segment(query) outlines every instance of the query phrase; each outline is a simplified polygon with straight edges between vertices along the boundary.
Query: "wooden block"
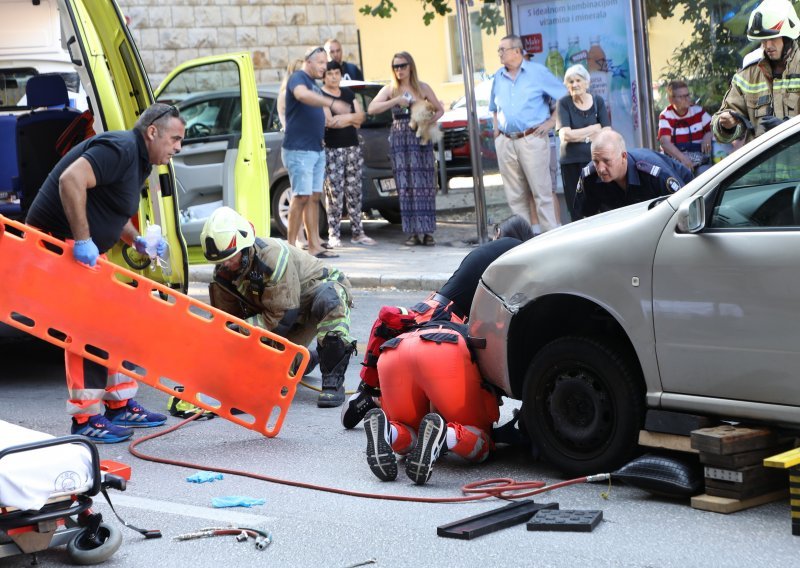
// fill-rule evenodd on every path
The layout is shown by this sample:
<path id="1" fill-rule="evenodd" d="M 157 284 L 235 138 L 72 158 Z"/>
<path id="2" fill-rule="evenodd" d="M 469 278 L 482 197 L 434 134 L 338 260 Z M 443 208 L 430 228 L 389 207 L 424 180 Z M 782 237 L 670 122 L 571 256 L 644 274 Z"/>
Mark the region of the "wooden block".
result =
<path id="1" fill-rule="evenodd" d="M 786 481 L 786 476 L 781 471 L 764 467 L 760 465 L 753 465 L 733 470 L 705 466 L 704 471 L 707 486 L 712 481 L 717 481 L 729 484 L 747 485 L 771 482 L 775 480 L 779 480 Z"/>
<path id="2" fill-rule="evenodd" d="M 755 428 L 727 425 L 696 430 L 691 433 L 691 447 L 699 451 L 720 455 L 727 455 L 774 446 L 777 441 L 777 437 L 771 430 L 764 428 Z"/>
<path id="3" fill-rule="evenodd" d="M 748 499 L 740 500 L 711 496 L 707 494 L 691 497 L 691 506 L 696 509 L 725 514 L 733 513 L 742 510 L 758 506 L 786 498 L 788 494 L 788 488 L 784 488 L 762 495 Z"/>
<path id="4" fill-rule="evenodd" d="M 640 430 L 639 437 L 639 445 L 647 447 L 666 449 L 697 454 L 697 450 L 692 449 L 689 436 L 681 436 L 656 432 L 651 432 L 644 430 Z"/>
<path id="5" fill-rule="evenodd" d="M 764 465 L 769 467 L 778 468 L 790 468 L 800 464 L 800 447 L 792 450 L 784 452 L 778 455 L 774 455 L 768 459 L 764 459 Z"/>
<path id="6" fill-rule="evenodd" d="M 683 436 L 688 436 L 694 430 L 711 427 L 719 422 L 708 417 L 672 411 L 654 409 L 647 412 L 644 429 L 651 432 L 655 432 L 673 434 Z"/>
<path id="7" fill-rule="evenodd" d="M 775 454 L 791 447 L 788 443 L 781 443 L 778 446 L 726 455 L 718 455 L 705 452 L 700 452 L 700 462 L 706 465 L 730 469 L 737 469 L 746 466 L 759 464 L 767 458 Z"/>
<path id="8" fill-rule="evenodd" d="M 783 489 L 786 483 L 779 483 L 777 484 L 766 484 L 754 485 L 746 488 L 738 489 L 733 489 L 712 487 L 707 485 L 705 489 L 706 495 L 727 498 L 741 501 L 746 500 Z"/>

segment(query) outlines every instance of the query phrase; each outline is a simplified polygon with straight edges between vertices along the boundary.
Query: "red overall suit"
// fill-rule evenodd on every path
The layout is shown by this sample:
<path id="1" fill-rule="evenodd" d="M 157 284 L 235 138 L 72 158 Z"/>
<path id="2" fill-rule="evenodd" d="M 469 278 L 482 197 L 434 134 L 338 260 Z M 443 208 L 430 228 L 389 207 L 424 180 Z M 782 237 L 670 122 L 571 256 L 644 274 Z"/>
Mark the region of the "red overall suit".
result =
<path id="1" fill-rule="evenodd" d="M 466 325 L 433 321 L 384 343 L 377 365 L 382 395 L 382 408 L 391 424 L 397 429 L 398 436 L 392 445 L 393 450 L 400 454 L 408 453 L 414 446 L 416 433 L 423 417 L 434 407 L 456 433 L 457 444 L 448 450 L 470 461 L 477 462 L 483 461 L 494 447 L 490 434 L 493 423 L 499 419 L 499 408 L 495 394 L 485 387 L 469 348 Z"/>

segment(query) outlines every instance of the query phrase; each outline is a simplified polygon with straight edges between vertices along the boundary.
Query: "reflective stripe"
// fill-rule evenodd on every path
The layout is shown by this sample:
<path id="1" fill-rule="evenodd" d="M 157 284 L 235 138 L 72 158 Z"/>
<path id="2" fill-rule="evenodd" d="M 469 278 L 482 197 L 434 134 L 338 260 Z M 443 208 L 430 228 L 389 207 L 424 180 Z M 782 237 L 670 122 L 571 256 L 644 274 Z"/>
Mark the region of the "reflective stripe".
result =
<path id="1" fill-rule="evenodd" d="M 733 83 L 743 92 L 749 94 L 756 94 L 762 92 L 769 92 L 769 87 L 767 83 L 762 81 L 757 83 L 751 83 L 747 81 L 739 74 L 734 74 Z"/>
<path id="2" fill-rule="evenodd" d="M 282 279 L 285 273 L 285 271 L 288 265 L 290 253 L 288 249 L 288 246 L 284 241 L 276 240 L 280 247 L 278 258 L 275 264 L 275 268 L 270 277 L 270 282 L 275 283 Z"/>

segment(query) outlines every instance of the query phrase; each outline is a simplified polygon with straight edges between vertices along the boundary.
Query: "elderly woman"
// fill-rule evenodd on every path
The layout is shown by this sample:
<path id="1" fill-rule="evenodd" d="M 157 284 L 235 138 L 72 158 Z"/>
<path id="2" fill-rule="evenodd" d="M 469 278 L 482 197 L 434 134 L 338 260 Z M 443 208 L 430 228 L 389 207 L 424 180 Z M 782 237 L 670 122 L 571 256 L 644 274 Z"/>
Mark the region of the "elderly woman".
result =
<path id="1" fill-rule="evenodd" d="M 558 101 L 556 127 L 560 140 L 560 164 L 565 197 L 571 219 L 575 220 L 573 206 L 581 169 L 592 160 L 590 149 L 592 138 L 603 128 L 610 126 L 610 121 L 604 100 L 589 93 L 590 76 L 586 68 L 581 65 L 573 65 L 565 71 L 564 82 L 569 94 Z"/>

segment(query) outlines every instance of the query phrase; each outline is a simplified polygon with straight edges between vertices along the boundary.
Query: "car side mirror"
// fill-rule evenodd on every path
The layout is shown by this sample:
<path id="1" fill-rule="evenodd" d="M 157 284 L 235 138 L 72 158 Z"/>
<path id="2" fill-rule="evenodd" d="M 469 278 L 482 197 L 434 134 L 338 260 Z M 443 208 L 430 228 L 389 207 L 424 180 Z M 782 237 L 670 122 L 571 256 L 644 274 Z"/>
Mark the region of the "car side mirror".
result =
<path id="1" fill-rule="evenodd" d="M 704 229 L 705 225 L 705 204 L 703 196 L 700 195 L 683 202 L 679 207 L 677 214 L 677 230 L 681 233 L 697 233 Z"/>

